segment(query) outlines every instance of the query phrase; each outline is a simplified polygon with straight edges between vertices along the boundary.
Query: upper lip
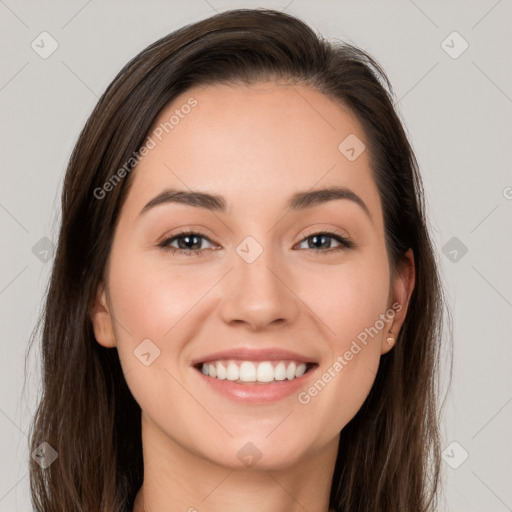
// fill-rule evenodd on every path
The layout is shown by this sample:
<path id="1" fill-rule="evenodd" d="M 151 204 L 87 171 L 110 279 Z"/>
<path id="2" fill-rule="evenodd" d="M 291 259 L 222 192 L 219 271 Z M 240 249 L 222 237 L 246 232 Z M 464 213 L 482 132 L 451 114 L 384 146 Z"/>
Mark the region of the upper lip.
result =
<path id="1" fill-rule="evenodd" d="M 313 358 L 299 354 L 295 352 L 278 348 L 257 349 L 243 348 L 244 347 L 220 351 L 203 356 L 193 360 L 192 365 L 214 361 L 230 359 L 236 360 L 255 361 L 264 361 L 291 360 L 306 363 L 315 363 Z"/>

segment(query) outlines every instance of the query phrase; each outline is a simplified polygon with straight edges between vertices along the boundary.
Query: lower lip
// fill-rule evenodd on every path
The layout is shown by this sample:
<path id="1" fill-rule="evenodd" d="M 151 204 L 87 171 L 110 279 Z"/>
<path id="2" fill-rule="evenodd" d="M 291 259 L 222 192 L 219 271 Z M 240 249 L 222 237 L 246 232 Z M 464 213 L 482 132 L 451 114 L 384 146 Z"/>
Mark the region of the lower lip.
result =
<path id="1" fill-rule="evenodd" d="M 259 403 L 267 403 L 283 399 L 299 392 L 315 372 L 318 366 L 314 366 L 300 377 L 291 380 L 275 381 L 268 383 L 247 383 L 241 384 L 225 379 L 219 379 L 205 375 L 195 367 L 194 370 L 201 378 L 217 392 L 234 400 L 242 402 Z"/>

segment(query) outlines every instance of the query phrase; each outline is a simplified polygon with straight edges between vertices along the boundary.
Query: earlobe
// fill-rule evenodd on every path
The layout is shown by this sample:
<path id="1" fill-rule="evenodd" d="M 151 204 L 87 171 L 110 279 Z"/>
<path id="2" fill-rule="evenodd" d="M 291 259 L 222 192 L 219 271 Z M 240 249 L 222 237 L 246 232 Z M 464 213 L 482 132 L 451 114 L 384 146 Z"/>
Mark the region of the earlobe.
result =
<path id="1" fill-rule="evenodd" d="M 409 301 L 415 286 L 415 267 L 413 251 L 409 248 L 404 255 L 397 267 L 397 273 L 393 285 L 393 294 L 392 307 L 394 314 L 392 319 L 386 328 L 387 332 L 384 333 L 381 347 L 381 354 L 387 353 L 394 345 L 405 319 L 408 308 Z"/>
<path id="2" fill-rule="evenodd" d="M 90 311 L 90 316 L 96 340 L 99 344 L 107 348 L 111 348 L 116 346 L 115 334 L 114 334 L 112 318 L 108 306 L 104 284 L 100 283 Z"/>

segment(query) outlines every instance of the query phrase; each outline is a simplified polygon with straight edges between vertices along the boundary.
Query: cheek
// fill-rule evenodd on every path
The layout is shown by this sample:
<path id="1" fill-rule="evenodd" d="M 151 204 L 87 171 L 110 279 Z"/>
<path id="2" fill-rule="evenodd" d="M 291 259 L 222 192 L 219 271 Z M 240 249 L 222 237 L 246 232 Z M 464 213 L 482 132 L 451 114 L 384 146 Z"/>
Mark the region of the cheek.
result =
<path id="1" fill-rule="evenodd" d="M 298 397 L 300 405 L 315 411 L 314 415 L 326 417 L 326 430 L 339 431 L 350 421 L 360 408 L 369 393 L 374 381 L 380 360 L 381 340 L 386 334 L 386 325 L 380 317 L 386 313 L 389 288 L 389 272 L 385 255 L 381 258 L 374 254 L 365 259 L 354 260 L 353 264 L 338 267 L 316 280 L 317 286 L 311 285 L 308 305 L 321 316 L 322 322 L 329 327 L 324 330 L 329 343 L 329 356 L 324 361 L 317 380 Z"/>
<path id="2" fill-rule="evenodd" d="M 332 346 L 337 352 L 346 350 L 347 345 L 361 333 L 365 332 L 377 323 L 377 327 L 382 331 L 383 327 L 379 316 L 385 313 L 389 291 L 389 272 L 385 252 L 380 257 L 377 250 L 372 253 L 358 255 L 345 263 L 333 266 L 326 270 L 316 272 L 312 267 L 301 275 L 300 280 L 301 297 L 304 297 L 307 304 L 327 327 Z"/>
<path id="3" fill-rule="evenodd" d="M 201 280 L 197 274 L 180 266 L 165 265 L 165 259 L 144 257 L 117 259 L 110 275 L 111 299 L 116 308 L 115 313 L 120 321 L 124 321 L 128 330 L 134 339 L 143 338 L 162 340 L 167 335 L 171 336 L 175 325 L 183 319 L 208 288 L 209 281 Z"/>
<path id="4" fill-rule="evenodd" d="M 173 377 L 182 382 L 180 362 L 197 323 L 197 312 L 201 310 L 198 303 L 212 285 L 211 278 L 169 263 L 163 258 L 140 254 L 129 257 L 120 257 L 120 250 L 117 255 L 113 252 L 109 278 L 111 302 L 115 308 L 117 348 L 122 367 L 130 390 L 141 407 L 153 417 L 158 417 L 164 404 L 172 395 L 172 403 L 177 407 L 186 408 L 190 398 Z M 149 354 L 149 365 L 144 364 L 145 354 Z"/>

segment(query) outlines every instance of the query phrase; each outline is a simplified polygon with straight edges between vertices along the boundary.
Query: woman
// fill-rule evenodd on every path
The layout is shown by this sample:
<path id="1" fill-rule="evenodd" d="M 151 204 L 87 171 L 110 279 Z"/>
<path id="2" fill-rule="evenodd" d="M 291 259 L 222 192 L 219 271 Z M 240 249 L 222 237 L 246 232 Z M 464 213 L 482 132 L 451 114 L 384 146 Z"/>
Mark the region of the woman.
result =
<path id="1" fill-rule="evenodd" d="M 231 10 L 183 28 L 155 42 L 125 66 L 100 99 L 83 130 L 69 162 L 62 195 L 62 225 L 42 324 L 43 393 L 31 431 L 31 452 L 39 450 L 46 464 L 33 457 L 30 468 L 32 499 L 37 510 L 116 511 L 202 510 L 399 512 L 434 510 L 437 500 L 440 463 L 438 413 L 438 369 L 444 302 L 433 246 L 427 227 L 422 187 L 415 157 L 393 105 L 391 87 L 383 70 L 369 55 L 352 45 L 326 42 L 298 19 L 274 10 Z"/>

